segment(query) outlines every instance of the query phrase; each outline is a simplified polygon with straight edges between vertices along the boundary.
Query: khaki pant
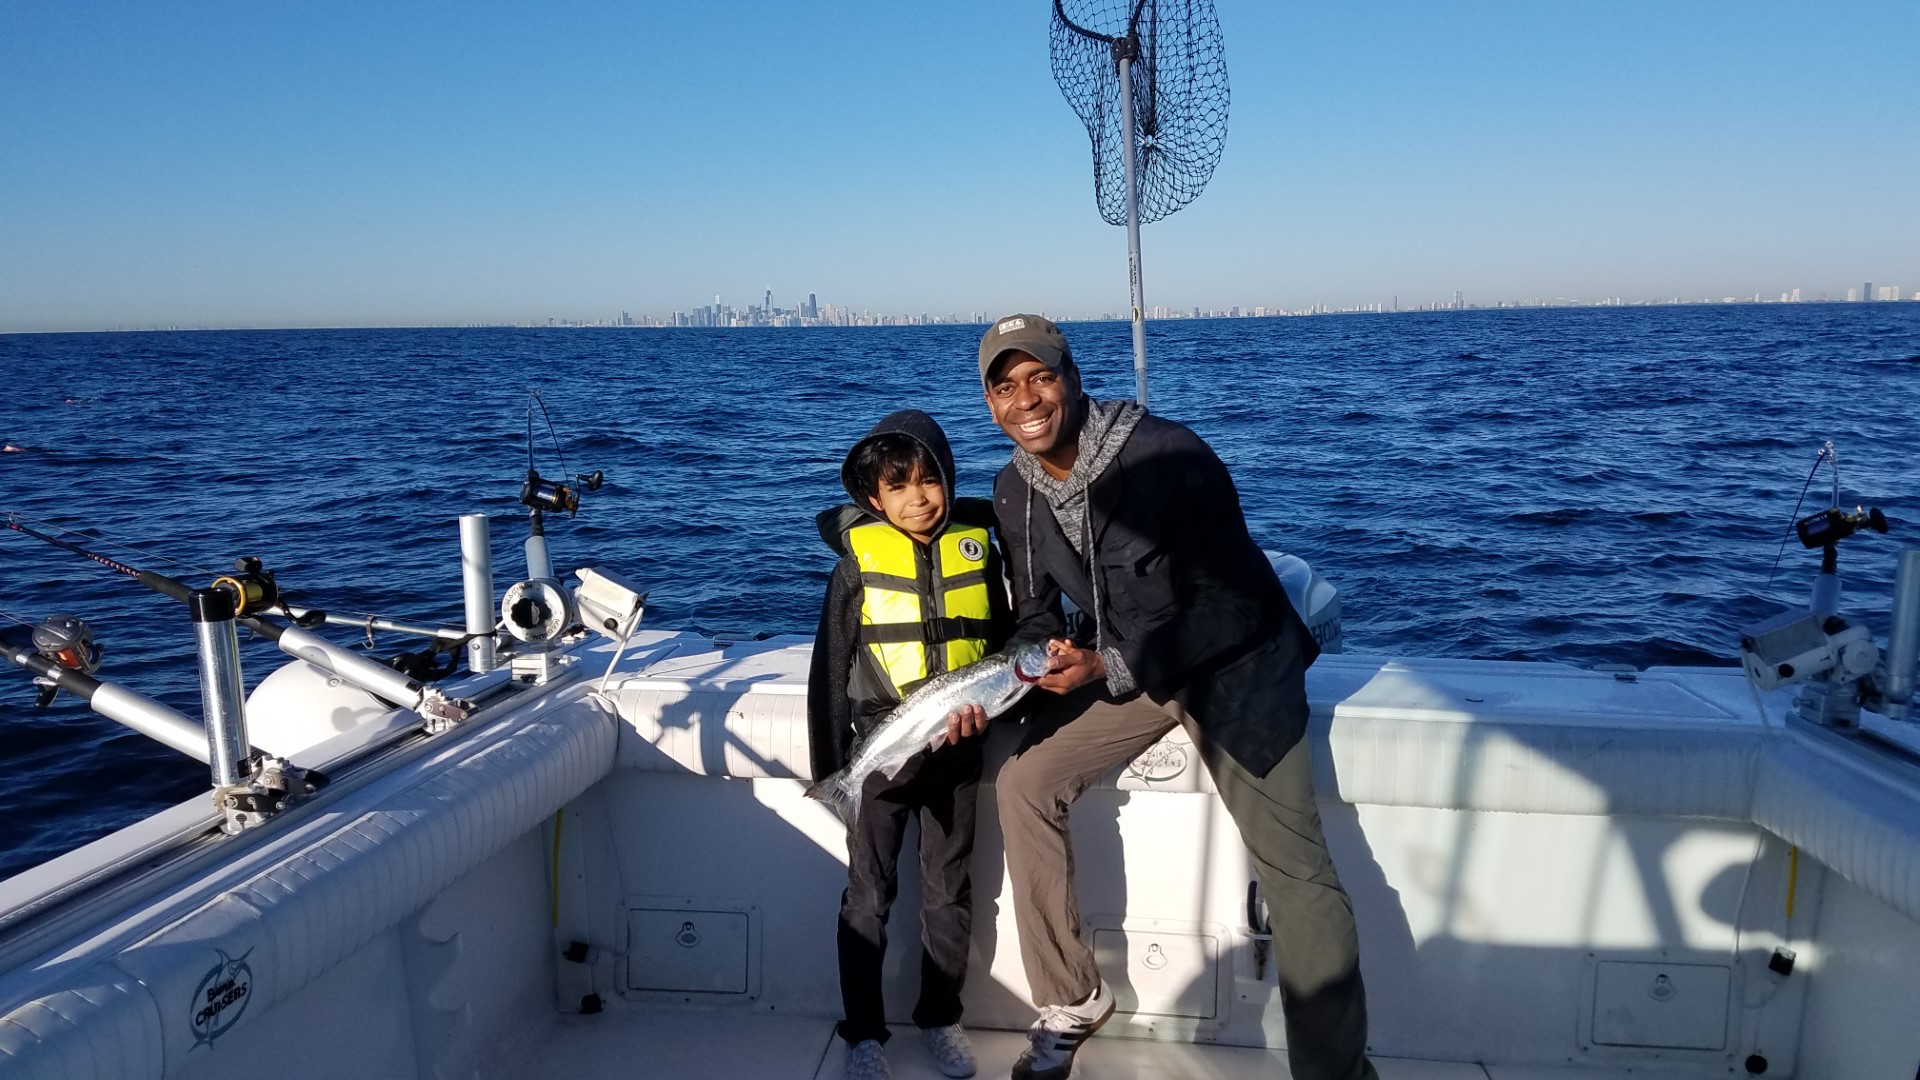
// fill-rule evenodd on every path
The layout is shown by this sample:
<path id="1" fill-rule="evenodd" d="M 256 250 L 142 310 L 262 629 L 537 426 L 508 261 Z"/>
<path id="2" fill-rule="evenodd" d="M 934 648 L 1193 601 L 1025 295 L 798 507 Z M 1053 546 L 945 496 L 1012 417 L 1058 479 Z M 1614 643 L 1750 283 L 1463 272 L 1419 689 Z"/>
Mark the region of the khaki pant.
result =
<path id="1" fill-rule="evenodd" d="M 1158 702 L 1143 694 L 1116 701 L 1097 691 L 1097 685 L 1063 697 L 1045 696 L 1019 749 L 999 771 L 995 784 L 1021 952 L 1036 1005 L 1073 1004 L 1090 997 L 1099 979 L 1092 951 L 1082 939 L 1067 810 L 1107 770 L 1151 745 L 1179 724 L 1201 754 L 1254 862 L 1269 912 L 1292 1071 L 1296 1080 L 1373 1080 L 1377 1075 L 1365 1055 L 1367 1019 L 1352 909 L 1325 846 L 1312 788 L 1309 744 L 1304 737 L 1264 778 L 1251 775 L 1227 754 L 1211 746 L 1177 701 Z"/>

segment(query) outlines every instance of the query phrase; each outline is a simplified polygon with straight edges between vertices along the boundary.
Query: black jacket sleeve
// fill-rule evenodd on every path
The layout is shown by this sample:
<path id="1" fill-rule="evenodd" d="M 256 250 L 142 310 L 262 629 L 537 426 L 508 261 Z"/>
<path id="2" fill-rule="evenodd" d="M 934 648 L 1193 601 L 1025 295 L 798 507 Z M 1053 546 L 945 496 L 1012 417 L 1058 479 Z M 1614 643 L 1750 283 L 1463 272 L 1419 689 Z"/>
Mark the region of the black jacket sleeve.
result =
<path id="1" fill-rule="evenodd" d="M 808 719 L 812 778 L 818 781 L 846 765 L 854 739 L 852 705 L 848 692 L 849 676 L 857 648 L 860 590 L 858 574 L 847 559 L 840 560 L 830 578 L 815 639 L 808 684 Z"/>

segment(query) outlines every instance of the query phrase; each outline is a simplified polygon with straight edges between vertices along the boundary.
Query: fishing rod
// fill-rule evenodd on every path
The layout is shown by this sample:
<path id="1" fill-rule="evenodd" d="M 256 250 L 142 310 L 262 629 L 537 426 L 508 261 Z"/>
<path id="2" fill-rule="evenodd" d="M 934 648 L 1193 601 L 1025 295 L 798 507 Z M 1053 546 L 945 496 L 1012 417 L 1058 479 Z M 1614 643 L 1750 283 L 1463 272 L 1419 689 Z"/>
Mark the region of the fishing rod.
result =
<path id="1" fill-rule="evenodd" d="M 35 625 L 4 611 L 0 616 L 31 630 L 29 635 L 13 629 L 0 630 L 0 656 L 31 673 L 39 692 L 35 707 L 44 709 L 62 689 L 81 699 L 94 711 L 211 767 L 213 799 L 223 831 L 233 835 L 260 823 L 327 784 L 326 776 L 254 747 L 247 738 L 239 672 L 238 646 L 231 593 L 209 589 L 192 591 L 189 598 L 202 664 L 201 690 L 207 722 L 204 726 L 155 700 L 123 686 L 95 677 L 103 653 L 86 623 L 72 614 L 53 614 Z"/>
<path id="2" fill-rule="evenodd" d="M 389 666 L 340 647 L 304 628 L 321 622 L 309 611 L 304 625 L 288 611 L 288 624 L 269 618 L 266 612 L 285 609 L 278 584 L 256 557 L 237 559 L 234 571 L 216 578 L 211 589 L 231 595 L 237 621 L 273 643 L 281 652 L 319 667 L 382 699 L 417 712 L 429 721 L 429 730 L 440 730 L 464 720 L 473 710 L 472 703 L 451 698 Z M 182 602 L 190 602 L 196 590 L 180 580 L 152 571 L 138 568 L 24 524 L 15 513 L 7 515 L 6 527 L 86 558 L 130 578 L 156 592 Z"/>
<path id="3" fill-rule="evenodd" d="M 206 733 L 202 726 L 179 712 L 127 688 L 95 677 L 103 654 L 86 623 L 71 614 L 55 614 L 35 625 L 10 614 L 5 617 L 31 630 L 30 636 L 17 631 L 0 631 L 0 656 L 31 673 L 38 692 L 36 708 L 46 708 L 63 689 L 81 700 L 94 711 L 206 764 L 210 755 Z"/>

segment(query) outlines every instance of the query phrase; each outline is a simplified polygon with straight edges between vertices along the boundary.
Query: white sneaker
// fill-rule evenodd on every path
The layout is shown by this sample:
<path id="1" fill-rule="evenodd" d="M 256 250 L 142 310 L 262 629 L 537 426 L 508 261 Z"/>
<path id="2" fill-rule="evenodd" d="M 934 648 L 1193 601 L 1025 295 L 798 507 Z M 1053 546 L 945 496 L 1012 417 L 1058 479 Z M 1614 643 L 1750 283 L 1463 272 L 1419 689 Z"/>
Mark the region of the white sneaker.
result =
<path id="1" fill-rule="evenodd" d="M 923 1029 L 922 1037 L 942 1075 L 958 1080 L 976 1075 L 977 1067 L 971 1044 L 962 1026 L 957 1023 L 940 1027 Z"/>
<path id="2" fill-rule="evenodd" d="M 846 1080 L 891 1080 L 891 1073 L 882 1044 L 875 1040 L 864 1040 L 847 1046 L 843 1074 Z"/>
<path id="3" fill-rule="evenodd" d="M 1110 987 L 1102 980 L 1088 999 L 1075 1005 L 1042 1007 L 1039 1019 L 1028 1030 L 1029 1047 L 1012 1068 L 1012 1080 L 1067 1080 L 1071 1072 L 1074 1057 L 1080 1045 L 1111 1017 L 1115 1006 Z"/>

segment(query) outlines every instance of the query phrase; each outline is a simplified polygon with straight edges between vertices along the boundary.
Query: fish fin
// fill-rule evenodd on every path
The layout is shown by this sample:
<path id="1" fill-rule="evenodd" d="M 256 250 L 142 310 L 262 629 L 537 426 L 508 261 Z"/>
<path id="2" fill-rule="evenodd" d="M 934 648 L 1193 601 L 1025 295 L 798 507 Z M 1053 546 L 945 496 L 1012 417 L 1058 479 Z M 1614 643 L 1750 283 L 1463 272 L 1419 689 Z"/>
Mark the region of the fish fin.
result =
<path id="1" fill-rule="evenodd" d="M 828 808 L 851 829 L 858 818 L 859 804 L 858 794 L 849 784 L 848 770 L 843 769 L 809 786 L 805 791 L 806 796 L 826 804 Z"/>

